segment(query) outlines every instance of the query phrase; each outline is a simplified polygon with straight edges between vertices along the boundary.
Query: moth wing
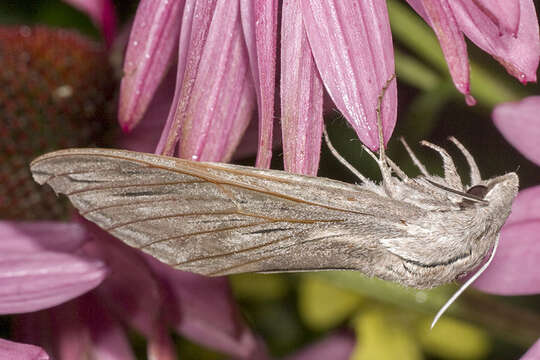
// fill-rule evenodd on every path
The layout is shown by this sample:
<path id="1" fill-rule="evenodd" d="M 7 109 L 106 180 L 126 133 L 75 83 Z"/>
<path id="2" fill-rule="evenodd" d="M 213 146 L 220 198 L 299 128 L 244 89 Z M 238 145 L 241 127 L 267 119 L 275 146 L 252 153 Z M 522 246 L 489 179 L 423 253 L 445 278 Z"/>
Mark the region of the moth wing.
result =
<path id="1" fill-rule="evenodd" d="M 35 180 L 40 184 L 47 183 L 58 193 L 65 194 L 83 216 L 131 246 L 141 249 L 175 268 L 208 275 L 220 275 L 242 272 L 280 271 L 358 268 L 351 259 L 360 258 L 366 246 L 358 241 L 358 229 L 345 225 L 352 216 L 381 216 L 386 213 L 384 207 L 374 212 L 361 204 L 368 197 L 378 196 L 356 186 L 327 179 L 296 175 L 274 170 L 265 170 L 219 163 L 200 163 L 162 156 L 119 150 L 95 149 L 69 149 L 43 155 L 32 162 L 31 169 Z"/>

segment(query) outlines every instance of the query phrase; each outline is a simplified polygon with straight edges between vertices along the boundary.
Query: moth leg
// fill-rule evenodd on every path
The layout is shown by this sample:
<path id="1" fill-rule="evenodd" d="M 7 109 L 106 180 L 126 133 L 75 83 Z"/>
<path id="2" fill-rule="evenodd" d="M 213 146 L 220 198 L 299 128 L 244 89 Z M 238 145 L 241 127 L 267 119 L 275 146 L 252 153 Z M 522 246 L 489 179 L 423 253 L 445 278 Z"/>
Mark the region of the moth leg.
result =
<path id="1" fill-rule="evenodd" d="M 453 142 L 456 146 L 462 153 L 466 159 L 467 162 L 470 169 L 470 177 L 471 185 L 479 184 L 481 181 L 481 175 L 478 167 L 473 157 L 470 153 L 456 138 L 452 136 L 448 139 Z"/>
<path id="2" fill-rule="evenodd" d="M 334 157 L 343 165 L 364 183 L 370 181 L 365 177 L 356 169 L 344 158 L 342 157 L 332 144 L 328 135 L 325 124 L 324 126 L 323 124 L 323 132 L 325 141 L 329 149 Z"/>
<path id="3" fill-rule="evenodd" d="M 393 162 L 388 156 L 386 159 L 389 165 L 396 175 L 403 181 L 408 179 L 408 176 L 400 169 L 398 165 Z"/>
<path id="4" fill-rule="evenodd" d="M 424 176 L 428 178 L 430 177 L 430 175 L 425 167 L 419 160 L 416 156 L 403 137 L 401 137 L 400 140 L 409 155 L 413 162 Z"/>
<path id="5" fill-rule="evenodd" d="M 389 157 L 386 157 L 386 161 L 387 163 L 394 172 L 401 180 L 405 180 L 409 178 L 408 177 Z M 377 163 L 380 166 L 378 157 L 368 148 L 364 145 L 362 145 L 362 149 L 370 155 Z M 380 169 L 381 171 L 382 173 L 382 169 Z"/>
<path id="6" fill-rule="evenodd" d="M 438 152 L 441 157 L 442 157 L 443 161 L 444 175 L 445 181 L 450 187 L 455 189 L 464 190 L 462 182 L 460 177 L 457 172 L 455 165 L 452 159 L 448 153 L 442 148 L 426 141 L 421 141 L 421 144 L 430 148 Z"/>

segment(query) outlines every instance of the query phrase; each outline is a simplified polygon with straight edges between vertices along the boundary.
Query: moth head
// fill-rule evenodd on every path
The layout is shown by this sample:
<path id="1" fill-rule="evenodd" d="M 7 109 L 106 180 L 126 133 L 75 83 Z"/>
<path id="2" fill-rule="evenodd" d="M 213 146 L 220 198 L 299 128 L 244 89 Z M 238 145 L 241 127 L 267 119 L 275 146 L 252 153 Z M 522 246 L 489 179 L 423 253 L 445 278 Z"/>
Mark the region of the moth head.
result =
<path id="1" fill-rule="evenodd" d="M 479 185 L 485 187 L 481 190 L 477 190 L 475 185 L 468 190 L 475 192 L 484 191 L 483 199 L 489 202 L 502 202 L 507 204 L 510 206 L 518 191 L 519 187 L 519 179 L 516 173 L 513 172 L 484 181 Z"/>
<path id="2" fill-rule="evenodd" d="M 496 222 L 500 222 L 499 226 L 502 226 L 510 212 L 512 203 L 518 192 L 519 184 L 519 179 L 516 173 L 511 172 L 504 175 L 482 181 L 482 183 L 470 187 L 467 192 L 480 198 L 487 202 L 487 206 L 494 215 L 493 218 Z"/>

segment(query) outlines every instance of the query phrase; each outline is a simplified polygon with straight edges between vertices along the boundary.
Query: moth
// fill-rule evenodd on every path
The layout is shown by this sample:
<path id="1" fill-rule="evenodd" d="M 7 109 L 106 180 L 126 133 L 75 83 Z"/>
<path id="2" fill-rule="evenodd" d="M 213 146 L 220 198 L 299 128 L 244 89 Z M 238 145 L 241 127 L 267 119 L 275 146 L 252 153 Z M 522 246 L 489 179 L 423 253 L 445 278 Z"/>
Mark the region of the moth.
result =
<path id="1" fill-rule="evenodd" d="M 198 162 L 151 154 L 109 149 L 70 149 L 57 151 L 40 156 L 30 166 L 35 182 L 48 184 L 58 193 L 65 194 L 82 215 L 127 244 L 142 250 L 174 268 L 210 276 L 216 276 L 247 272 L 267 272 L 333 270 L 357 270 L 368 276 L 396 282 L 412 288 L 430 288 L 453 281 L 476 268 L 497 244 L 500 229 L 509 215 L 512 202 L 518 191 L 518 175 L 511 173 L 483 180 L 474 159 L 465 147 L 454 138 L 449 138 L 464 155 L 470 168 L 470 185 L 464 185 L 449 154 L 443 148 L 427 142 L 421 143 L 438 152 L 443 159 L 444 177 L 431 175 L 403 140 L 403 144 L 422 175 L 410 178 L 385 155 L 383 145 L 377 156 L 365 148 L 379 166 L 383 180 L 379 185 L 352 169 L 362 181 L 359 185 L 329 179 L 229 164 Z"/>

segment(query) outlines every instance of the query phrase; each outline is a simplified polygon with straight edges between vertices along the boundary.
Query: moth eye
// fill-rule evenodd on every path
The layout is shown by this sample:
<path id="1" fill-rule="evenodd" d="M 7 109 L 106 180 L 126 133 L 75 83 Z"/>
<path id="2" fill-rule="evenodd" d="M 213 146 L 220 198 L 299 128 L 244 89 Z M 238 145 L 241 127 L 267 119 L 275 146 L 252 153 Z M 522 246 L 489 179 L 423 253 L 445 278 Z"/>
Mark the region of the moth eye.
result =
<path id="1" fill-rule="evenodd" d="M 489 189 L 486 186 L 482 185 L 477 185 L 473 186 L 467 190 L 467 194 L 473 195 L 483 199 L 487 193 Z"/>

